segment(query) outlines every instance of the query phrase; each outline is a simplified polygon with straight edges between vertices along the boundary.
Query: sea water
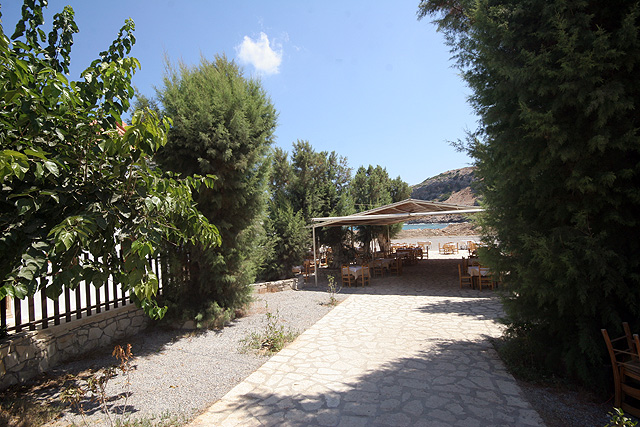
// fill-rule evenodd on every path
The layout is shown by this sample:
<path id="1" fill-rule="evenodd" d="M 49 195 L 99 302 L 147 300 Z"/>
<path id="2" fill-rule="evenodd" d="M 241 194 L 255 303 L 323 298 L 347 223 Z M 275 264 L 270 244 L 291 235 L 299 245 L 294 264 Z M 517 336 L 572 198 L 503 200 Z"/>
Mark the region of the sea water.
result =
<path id="1" fill-rule="evenodd" d="M 426 229 L 442 229 L 448 226 L 450 224 L 446 223 L 429 223 L 427 224 L 404 224 L 402 229 L 405 230 Z"/>

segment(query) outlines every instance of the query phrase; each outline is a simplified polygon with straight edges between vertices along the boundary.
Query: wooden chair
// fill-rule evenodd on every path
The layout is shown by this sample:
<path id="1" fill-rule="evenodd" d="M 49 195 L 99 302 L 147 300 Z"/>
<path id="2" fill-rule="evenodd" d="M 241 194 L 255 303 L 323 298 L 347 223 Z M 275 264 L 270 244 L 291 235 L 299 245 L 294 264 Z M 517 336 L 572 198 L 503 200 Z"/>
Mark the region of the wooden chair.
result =
<path id="1" fill-rule="evenodd" d="M 371 284 L 371 276 L 370 269 L 369 265 L 365 263 L 365 264 L 362 265 L 361 278 L 363 287 Z"/>
<path id="2" fill-rule="evenodd" d="M 462 267 L 459 263 L 458 266 L 460 284 L 460 288 L 464 287 L 463 286 L 463 285 L 467 285 L 471 288 L 473 288 L 473 281 L 472 276 L 468 274 L 468 272 L 465 267 L 464 274 L 463 273 Z"/>
<path id="3" fill-rule="evenodd" d="M 469 254 L 470 255 L 475 252 L 477 251 L 477 247 L 476 243 L 472 241 L 468 241 L 467 246 L 467 247 Z"/>
<path id="4" fill-rule="evenodd" d="M 348 266 L 346 265 L 342 265 L 341 268 L 341 272 L 342 286 L 345 287 L 343 286 L 351 287 L 351 283 L 355 281 L 354 280 L 352 276 Z"/>
<path id="5" fill-rule="evenodd" d="M 303 262 L 303 273 L 304 281 L 306 282 L 309 278 L 315 271 L 315 264 L 312 260 L 306 259 Z"/>
<path id="6" fill-rule="evenodd" d="M 482 275 L 482 268 L 486 268 L 485 267 L 479 266 L 479 273 L 478 280 L 479 290 L 482 291 L 482 287 L 484 286 L 486 287 L 490 287 L 493 291 L 494 287 L 494 283 L 490 274 Z"/>
<path id="7" fill-rule="evenodd" d="M 611 340 L 606 329 L 601 329 L 611 360 L 613 372 L 615 396 L 614 402 L 614 406 L 620 408 L 626 412 L 636 417 L 640 417 L 640 340 L 636 333 L 632 338 L 627 322 L 623 323 L 625 335 Z"/>
<path id="8" fill-rule="evenodd" d="M 396 257 L 389 265 L 389 273 L 391 274 L 402 275 L 402 259 L 398 257 Z"/>
<path id="9" fill-rule="evenodd" d="M 374 260 L 373 263 L 373 276 L 375 277 L 379 276 L 384 277 L 384 268 L 382 262 L 379 260 Z"/>

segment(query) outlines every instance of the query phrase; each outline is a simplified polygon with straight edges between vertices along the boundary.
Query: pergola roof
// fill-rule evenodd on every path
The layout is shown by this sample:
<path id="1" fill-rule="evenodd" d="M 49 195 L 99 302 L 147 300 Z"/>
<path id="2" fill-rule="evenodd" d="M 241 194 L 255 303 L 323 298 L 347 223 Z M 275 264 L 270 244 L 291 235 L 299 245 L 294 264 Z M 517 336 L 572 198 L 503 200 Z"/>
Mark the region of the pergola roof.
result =
<path id="1" fill-rule="evenodd" d="M 405 200 L 362 212 L 347 216 L 335 217 L 311 218 L 318 223 L 313 225 L 313 228 L 329 226 L 388 225 L 428 216 L 450 214 L 460 214 L 481 212 L 483 209 L 473 206 L 466 206 L 414 199 L 407 199 Z"/>

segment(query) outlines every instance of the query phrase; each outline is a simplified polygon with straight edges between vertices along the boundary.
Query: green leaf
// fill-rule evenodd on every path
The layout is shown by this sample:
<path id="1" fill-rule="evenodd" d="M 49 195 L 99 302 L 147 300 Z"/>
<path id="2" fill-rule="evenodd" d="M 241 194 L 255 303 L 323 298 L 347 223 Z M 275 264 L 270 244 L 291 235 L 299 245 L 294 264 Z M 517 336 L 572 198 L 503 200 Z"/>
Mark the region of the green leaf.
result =
<path id="1" fill-rule="evenodd" d="M 59 236 L 59 240 L 62 242 L 66 249 L 67 250 L 68 250 L 73 246 L 75 239 L 75 237 L 73 233 L 66 231 L 62 231 Z"/>
<path id="2" fill-rule="evenodd" d="M 34 207 L 32 199 L 28 198 L 21 198 L 17 200 L 15 204 L 18 210 L 18 215 L 22 216 L 23 215 L 30 211 Z"/>
<path id="3" fill-rule="evenodd" d="M 22 278 L 23 278 L 30 281 L 34 279 L 36 270 L 35 266 L 28 265 L 20 270 L 17 277 Z"/>
<path id="4" fill-rule="evenodd" d="M 28 156 L 31 156 L 39 158 L 43 160 L 47 160 L 46 155 L 46 154 L 43 150 L 39 149 L 34 149 L 28 148 L 24 150 L 24 154 Z"/>
<path id="5" fill-rule="evenodd" d="M 52 161 L 45 161 L 44 164 L 45 168 L 52 174 L 57 177 L 61 176 L 60 175 L 60 172 L 58 168 L 57 164 Z"/>

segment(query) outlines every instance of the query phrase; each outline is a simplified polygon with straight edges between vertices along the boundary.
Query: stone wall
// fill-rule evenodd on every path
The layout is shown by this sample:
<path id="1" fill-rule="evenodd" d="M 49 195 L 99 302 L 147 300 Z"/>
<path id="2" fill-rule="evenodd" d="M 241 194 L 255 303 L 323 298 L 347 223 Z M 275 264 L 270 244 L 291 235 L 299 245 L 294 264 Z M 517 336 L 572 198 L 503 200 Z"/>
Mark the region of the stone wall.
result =
<path id="1" fill-rule="evenodd" d="M 146 328 L 151 320 L 143 312 L 132 304 L 127 306 L 114 309 L 46 329 L 19 333 L 0 340 L 0 390 L 15 384 L 24 382 L 59 364 L 123 338 L 135 335 Z M 256 293 L 278 292 L 292 289 L 296 290 L 305 286 L 304 278 L 300 275 L 295 278 L 254 284 Z M 312 275 L 306 286 L 312 285 L 314 280 Z"/>
<path id="2" fill-rule="evenodd" d="M 303 286 L 304 282 L 302 276 L 293 278 L 269 282 L 264 282 L 253 284 L 256 293 L 260 294 L 274 292 L 278 292 L 288 290 L 296 290 Z"/>
<path id="3" fill-rule="evenodd" d="M 127 306 L 107 311 L 67 323 L 41 330 L 24 332 L 6 338 L 0 342 L 0 389 L 28 380 L 56 365 L 97 348 L 111 344 L 113 341 L 137 334 L 148 326 L 150 320 L 143 311 L 132 304 Z"/>

